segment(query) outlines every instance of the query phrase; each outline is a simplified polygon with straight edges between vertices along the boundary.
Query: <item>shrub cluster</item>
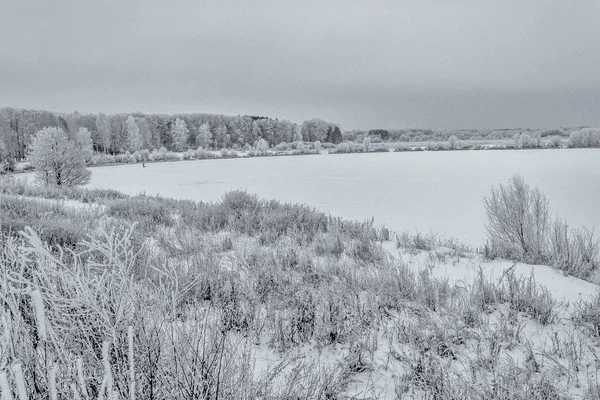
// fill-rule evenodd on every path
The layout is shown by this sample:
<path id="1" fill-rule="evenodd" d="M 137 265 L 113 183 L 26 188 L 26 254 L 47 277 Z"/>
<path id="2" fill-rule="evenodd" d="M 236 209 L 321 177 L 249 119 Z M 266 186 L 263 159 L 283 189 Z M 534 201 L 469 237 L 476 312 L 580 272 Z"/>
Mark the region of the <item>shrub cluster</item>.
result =
<path id="1" fill-rule="evenodd" d="M 504 257 L 530 263 L 550 263 L 566 273 L 585 279 L 591 279 L 600 266 L 600 244 L 593 231 L 586 228 L 576 229 L 569 228 L 567 223 L 557 218 L 552 223 L 552 215 L 547 198 L 538 188 L 531 189 L 520 176 L 515 175 L 505 185 L 501 184 L 496 187 L 484 198 L 484 202 L 488 220 L 486 226 L 488 237 L 485 253 L 490 257 Z"/>

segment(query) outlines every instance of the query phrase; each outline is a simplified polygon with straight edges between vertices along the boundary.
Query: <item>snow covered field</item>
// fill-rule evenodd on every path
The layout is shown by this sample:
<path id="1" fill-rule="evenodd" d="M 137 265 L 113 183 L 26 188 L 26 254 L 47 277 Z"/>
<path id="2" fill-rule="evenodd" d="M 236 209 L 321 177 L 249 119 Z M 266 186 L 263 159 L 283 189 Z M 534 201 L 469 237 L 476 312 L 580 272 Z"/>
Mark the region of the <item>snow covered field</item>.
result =
<path id="1" fill-rule="evenodd" d="M 217 200 L 226 192 L 236 189 L 245 189 L 264 198 L 307 204 L 335 215 L 351 219 L 365 220 L 374 217 L 376 223 L 383 224 L 392 229 L 426 232 L 455 237 L 472 245 L 481 245 L 484 235 L 484 213 L 482 198 L 493 184 L 503 182 L 515 173 L 521 174 L 528 183 L 541 189 L 548 197 L 554 210 L 569 221 L 572 226 L 600 227 L 600 149 L 582 149 L 578 150 L 530 150 L 428 152 L 330 155 L 193 161 L 185 162 L 148 164 L 146 168 L 136 165 L 94 168 L 89 188 L 112 188 L 128 194 L 158 194 L 169 197 L 208 201 Z"/>

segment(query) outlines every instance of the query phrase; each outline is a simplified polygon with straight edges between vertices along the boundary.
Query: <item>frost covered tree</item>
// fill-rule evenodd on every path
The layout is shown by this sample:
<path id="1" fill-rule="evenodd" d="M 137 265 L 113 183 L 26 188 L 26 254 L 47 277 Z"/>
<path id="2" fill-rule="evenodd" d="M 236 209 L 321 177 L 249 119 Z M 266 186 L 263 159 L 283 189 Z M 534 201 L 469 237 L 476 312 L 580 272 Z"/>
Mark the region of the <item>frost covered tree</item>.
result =
<path id="1" fill-rule="evenodd" d="M 177 118 L 171 130 L 170 135 L 171 133 L 172 144 L 173 150 L 178 151 L 182 151 L 186 148 L 189 135 L 189 131 L 186 124 L 184 120 Z"/>
<path id="2" fill-rule="evenodd" d="M 111 143 L 111 132 L 110 123 L 107 117 L 104 113 L 99 113 L 96 119 L 96 125 L 98 133 L 98 139 L 99 145 L 103 152 L 107 152 L 110 147 Z"/>
<path id="3" fill-rule="evenodd" d="M 256 145 L 256 149 L 260 154 L 265 153 L 269 150 L 269 146 L 268 142 L 264 139 L 261 138 L 257 143 Z"/>
<path id="4" fill-rule="evenodd" d="M 369 152 L 370 150 L 371 141 L 369 136 L 368 135 L 364 137 L 363 142 L 363 151 L 365 152 Z"/>
<path id="5" fill-rule="evenodd" d="M 456 149 L 457 149 L 461 146 L 461 142 L 456 135 L 451 135 L 448 139 L 449 148 L 453 150 Z"/>
<path id="6" fill-rule="evenodd" d="M 215 146 L 217 149 L 222 148 L 226 148 L 228 143 L 227 133 L 227 129 L 226 126 L 221 125 L 216 128 L 214 134 L 214 140 Z"/>
<path id="7" fill-rule="evenodd" d="M 76 144 L 78 148 L 80 148 L 87 163 L 90 161 L 93 155 L 93 143 L 92 139 L 91 134 L 88 129 L 84 127 L 80 127 L 77 133 L 76 138 Z"/>
<path id="8" fill-rule="evenodd" d="M 139 151 L 142 147 L 142 139 L 139 128 L 133 116 L 129 116 L 126 121 L 127 146 L 128 151 L 132 152 Z"/>
<path id="9" fill-rule="evenodd" d="M 247 143 L 253 143 L 259 139 L 262 138 L 262 134 L 263 135 L 261 126 L 259 125 L 257 121 L 253 121 L 252 128 L 250 132 L 250 137 L 248 138 L 249 142 Z"/>
<path id="10" fill-rule="evenodd" d="M 300 126 L 298 125 L 294 125 L 293 129 L 293 133 L 292 140 L 294 142 L 302 141 L 303 139 Z"/>
<path id="11" fill-rule="evenodd" d="M 91 173 L 86 167 L 84 154 L 79 150 L 74 142 L 69 140 L 68 136 L 63 129 L 54 127 L 46 127 L 35 134 L 28 147 L 27 160 L 36 170 L 36 180 L 46 185 L 71 186 L 82 185 L 86 184 L 90 181 Z"/>
<path id="12" fill-rule="evenodd" d="M 137 125 L 139 129 L 142 142 L 142 149 L 148 149 L 153 148 L 152 139 L 152 132 L 150 127 L 146 118 L 141 118 L 137 121 Z"/>
<path id="13" fill-rule="evenodd" d="M 206 149 L 210 148 L 212 143 L 212 134 L 210 130 L 210 126 L 209 124 L 205 122 L 199 127 L 197 136 L 196 137 L 196 142 L 197 146 L 200 146 Z"/>

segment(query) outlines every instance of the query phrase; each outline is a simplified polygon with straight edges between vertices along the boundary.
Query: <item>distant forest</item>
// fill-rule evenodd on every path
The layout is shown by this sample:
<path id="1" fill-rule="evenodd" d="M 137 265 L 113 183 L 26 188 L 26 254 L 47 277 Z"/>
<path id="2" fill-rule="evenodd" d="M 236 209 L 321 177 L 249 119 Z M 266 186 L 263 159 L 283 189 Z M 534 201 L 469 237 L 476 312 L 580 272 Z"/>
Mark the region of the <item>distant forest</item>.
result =
<path id="1" fill-rule="evenodd" d="M 281 120 L 258 116 L 229 116 L 214 114 L 178 114 L 174 115 L 133 113 L 127 114 L 83 114 L 76 112 L 66 114 L 46 111 L 5 108 L 0 108 L 0 162 L 7 159 L 20 160 L 26 155 L 27 144 L 35 133 L 45 127 L 50 126 L 61 127 L 74 141 L 82 129 L 87 130 L 92 140 L 94 151 L 109 154 L 119 154 L 146 149 L 158 149 L 163 147 L 169 150 L 179 151 L 201 147 L 205 149 L 217 149 L 228 148 L 241 149 L 253 147 L 262 139 L 271 147 L 284 143 L 300 141 L 341 143 L 342 135 L 339 125 L 315 118 L 305 121 L 300 125 L 286 120 Z"/>
<path id="2" fill-rule="evenodd" d="M 199 113 L 170 115 L 162 114 L 125 113 L 108 115 L 104 114 L 59 113 L 46 111 L 7 108 L 0 108 L 0 164 L 4 162 L 13 163 L 22 160 L 27 152 L 27 146 L 32 136 L 44 127 L 52 126 L 62 128 L 79 146 L 97 154 L 123 155 L 138 152 L 143 149 L 182 152 L 193 149 L 213 150 L 230 149 L 240 150 L 261 149 L 277 147 L 286 148 L 286 144 L 302 142 L 318 142 L 338 145 L 343 142 L 362 143 L 367 137 L 370 143 L 431 142 L 435 143 L 460 140 L 489 140 L 527 138 L 539 142 L 541 138 L 552 138 L 558 145 L 568 138 L 567 147 L 600 147 L 600 129 L 584 127 L 547 129 L 543 130 L 527 128 L 439 130 L 410 128 L 402 129 L 380 129 L 341 131 L 338 124 L 315 118 L 304 121 L 301 125 L 289 121 L 254 115 L 232 116 Z"/>

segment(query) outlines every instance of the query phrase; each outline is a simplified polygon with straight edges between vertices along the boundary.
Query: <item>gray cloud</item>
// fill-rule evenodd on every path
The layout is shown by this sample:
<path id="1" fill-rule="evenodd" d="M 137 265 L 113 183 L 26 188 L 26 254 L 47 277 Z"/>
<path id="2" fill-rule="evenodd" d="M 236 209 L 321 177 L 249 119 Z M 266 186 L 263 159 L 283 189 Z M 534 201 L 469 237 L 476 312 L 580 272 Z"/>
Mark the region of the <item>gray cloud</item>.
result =
<path id="1" fill-rule="evenodd" d="M 569 2 L 540 0 L 495 2 L 470 0 L 422 1 L 397 0 L 353 1 L 183 1 L 28 1 L 5 0 L 0 15 L 0 104 L 64 111 L 216 112 L 230 114 L 261 114 L 298 121 L 315 116 L 339 122 L 345 129 L 375 127 L 431 127 L 435 128 L 600 125 L 600 4 L 594 0 L 576 0 Z"/>

